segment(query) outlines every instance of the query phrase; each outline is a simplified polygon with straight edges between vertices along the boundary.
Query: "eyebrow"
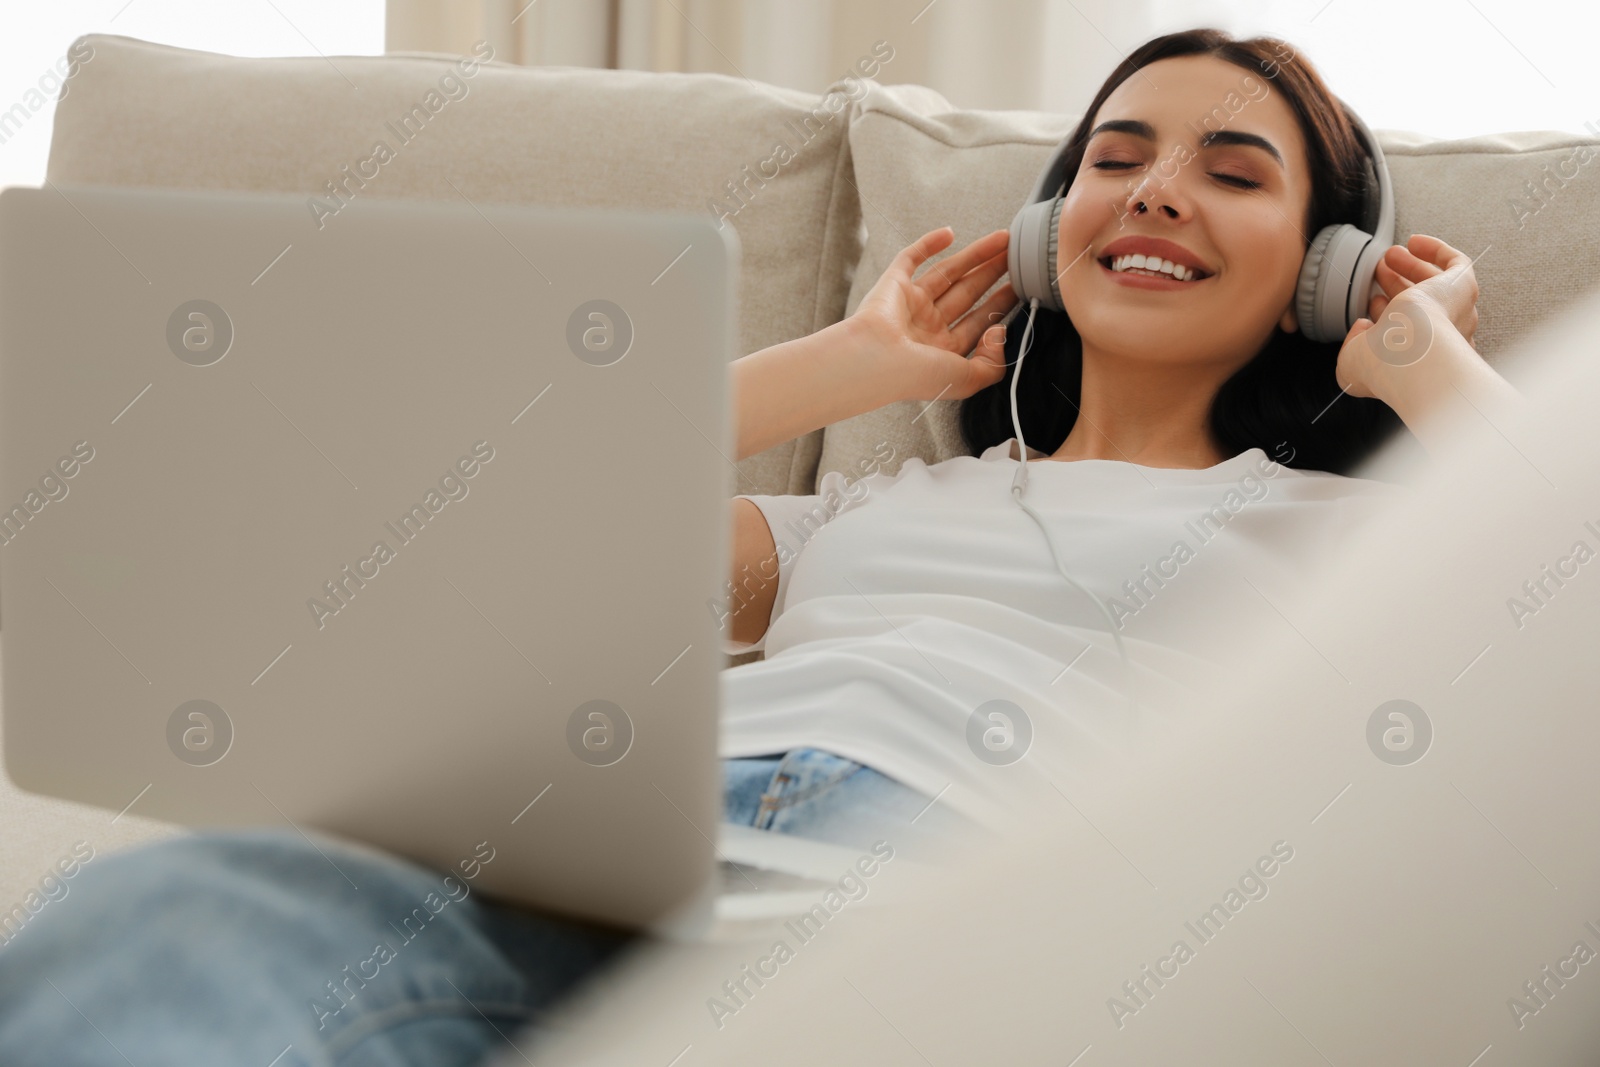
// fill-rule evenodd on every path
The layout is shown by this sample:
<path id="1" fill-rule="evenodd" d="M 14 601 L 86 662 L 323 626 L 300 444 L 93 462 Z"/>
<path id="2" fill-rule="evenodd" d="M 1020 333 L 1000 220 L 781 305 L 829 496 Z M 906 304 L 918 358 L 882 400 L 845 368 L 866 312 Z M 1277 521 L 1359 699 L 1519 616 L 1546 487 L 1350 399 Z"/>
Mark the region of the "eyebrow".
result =
<path id="1" fill-rule="evenodd" d="M 1230 130 L 1209 131 L 1200 138 L 1201 148 L 1217 145 L 1236 145 L 1256 147 L 1268 152 L 1282 167 L 1285 163 L 1280 152 L 1271 142 L 1255 134 Z M 1085 143 L 1103 132 L 1118 132 L 1130 134 L 1151 141 L 1156 141 L 1155 130 L 1150 124 L 1141 120 L 1122 119 L 1103 122 L 1093 129 Z"/>

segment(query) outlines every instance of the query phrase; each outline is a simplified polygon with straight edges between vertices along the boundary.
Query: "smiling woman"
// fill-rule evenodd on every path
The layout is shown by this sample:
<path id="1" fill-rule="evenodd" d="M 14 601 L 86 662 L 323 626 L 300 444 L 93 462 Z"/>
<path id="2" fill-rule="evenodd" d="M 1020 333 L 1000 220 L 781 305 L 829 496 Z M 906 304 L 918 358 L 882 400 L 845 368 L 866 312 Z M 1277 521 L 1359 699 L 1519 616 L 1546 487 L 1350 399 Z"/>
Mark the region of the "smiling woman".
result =
<path id="1" fill-rule="evenodd" d="M 1341 345 L 1311 341 L 1299 332 L 1295 309 L 1297 280 L 1311 236 L 1330 224 L 1363 222 L 1366 158 L 1349 120 L 1313 67 L 1283 42 L 1268 37 L 1237 41 L 1217 30 L 1199 29 L 1156 38 L 1130 54 L 1107 78 L 1068 140 L 1067 183 L 1059 214 L 1058 263 L 1066 264 L 1053 281 L 1065 311 L 1039 308 L 1017 394 L 1024 439 L 1058 460 L 1111 458 L 1158 466 L 1205 467 L 1254 447 L 1292 447 L 1295 467 L 1346 474 L 1403 426 L 1395 411 L 1376 398 L 1343 395 L 1335 373 Z M 1009 395 L 1024 330 L 1007 329 L 1004 377 L 963 401 L 959 424 L 973 455 L 1013 436 Z"/>

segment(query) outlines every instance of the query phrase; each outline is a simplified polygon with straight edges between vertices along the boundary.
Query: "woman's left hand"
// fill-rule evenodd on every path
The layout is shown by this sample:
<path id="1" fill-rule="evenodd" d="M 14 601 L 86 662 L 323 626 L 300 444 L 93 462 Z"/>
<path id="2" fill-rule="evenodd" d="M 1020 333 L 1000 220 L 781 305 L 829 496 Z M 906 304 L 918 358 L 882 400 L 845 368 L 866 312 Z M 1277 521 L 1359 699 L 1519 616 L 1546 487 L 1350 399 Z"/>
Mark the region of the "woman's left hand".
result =
<path id="1" fill-rule="evenodd" d="M 1435 237 L 1417 233 L 1405 245 L 1388 248 L 1376 269 L 1375 280 L 1380 290 L 1371 295 L 1368 318 L 1360 319 L 1349 331 L 1339 354 L 1335 375 L 1340 386 L 1353 397 L 1380 397 L 1385 374 L 1416 360 L 1430 347 L 1434 329 L 1455 329 L 1470 347 L 1478 322 L 1476 303 L 1479 292 L 1470 257 Z M 1375 326 L 1381 332 L 1365 336 Z"/>
<path id="2" fill-rule="evenodd" d="M 1468 343 L 1472 343 L 1478 322 L 1477 302 L 1479 291 L 1470 257 L 1439 239 L 1425 234 L 1414 234 L 1405 246 L 1390 246 L 1376 266 L 1375 281 L 1382 291 L 1371 294 L 1369 317 L 1377 323 L 1393 297 L 1416 285 L 1423 285 L 1426 292 L 1436 300 Z M 1432 285 L 1426 284 L 1433 279 L 1441 279 Z"/>

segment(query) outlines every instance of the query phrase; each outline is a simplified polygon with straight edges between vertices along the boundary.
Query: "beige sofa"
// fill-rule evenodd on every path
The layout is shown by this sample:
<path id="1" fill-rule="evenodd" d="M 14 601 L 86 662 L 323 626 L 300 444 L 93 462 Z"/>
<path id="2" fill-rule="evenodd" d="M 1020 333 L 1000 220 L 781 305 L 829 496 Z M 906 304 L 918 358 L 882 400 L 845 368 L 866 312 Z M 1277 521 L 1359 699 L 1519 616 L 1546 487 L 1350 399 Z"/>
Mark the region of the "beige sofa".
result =
<path id="1" fill-rule="evenodd" d="M 54 182 L 290 191 L 320 198 L 405 115 L 421 129 L 351 198 L 413 198 L 659 209 L 721 216 L 737 229 L 743 251 L 740 354 L 819 329 L 847 315 L 901 246 L 939 225 L 955 228 L 955 248 L 1008 223 L 1052 147 L 1071 128 L 1075 115 L 959 110 L 928 88 L 841 81 L 820 97 L 731 77 L 522 67 L 490 61 L 464 68 L 457 57 L 425 55 L 244 60 L 114 36 L 93 34 L 79 42 L 93 49 L 57 109 L 47 177 Z M 1585 174 L 1563 180 L 1594 139 L 1558 133 L 1503 134 L 1449 142 L 1391 130 L 1380 134 L 1395 181 L 1399 231 L 1433 233 L 1476 256 L 1482 292 L 1478 348 L 1492 364 L 1515 340 L 1589 288 L 1600 265 L 1600 185 Z M 808 493 L 827 470 L 859 470 L 882 441 L 931 463 L 961 453 L 955 402 L 906 402 L 822 430 L 740 462 L 740 493 Z M 163 824 L 22 794 L 0 780 L 0 910 L 10 910 L 80 840 L 103 852 L 175 831 Z M 1544 255 L 1558 247 L 1564 269 L 1552 270 Z M 779 141 L 793 154 L 773 165 Z"/>

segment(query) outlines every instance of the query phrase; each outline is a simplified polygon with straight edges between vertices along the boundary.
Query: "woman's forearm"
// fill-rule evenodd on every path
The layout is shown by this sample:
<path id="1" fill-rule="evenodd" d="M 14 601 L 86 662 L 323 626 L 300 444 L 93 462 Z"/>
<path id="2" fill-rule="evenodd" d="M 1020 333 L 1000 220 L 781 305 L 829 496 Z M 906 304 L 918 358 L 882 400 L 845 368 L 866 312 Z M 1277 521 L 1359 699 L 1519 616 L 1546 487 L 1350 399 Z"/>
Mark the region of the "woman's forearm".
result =
<path id="1" fill-rule="evenodd" d="M 1384 400 L 1400 417 L 1428 454 L 1441 455 L 1452 445 L 1454 417 L 1471 408 L 1477 415 L 1497 428 L 1523 415 L 1528 403 L 1520 392 L 1496 372 L 1447 321 L 1434 324 L 1433 347 L 1423 358 L 1393 374 L 1394 383 L 1385 390 Z"/>
<path id="2" fill-rule="evenodd" d="M 878 408 L 892 400 L 862 372 L 866 363 L 861 357 L 860 340 L 847 319 L 817 332 L 746 355 L 730 363 L 730 397 L 735 438 L 735 460 L 740 460 L 834 423 Z"/>

